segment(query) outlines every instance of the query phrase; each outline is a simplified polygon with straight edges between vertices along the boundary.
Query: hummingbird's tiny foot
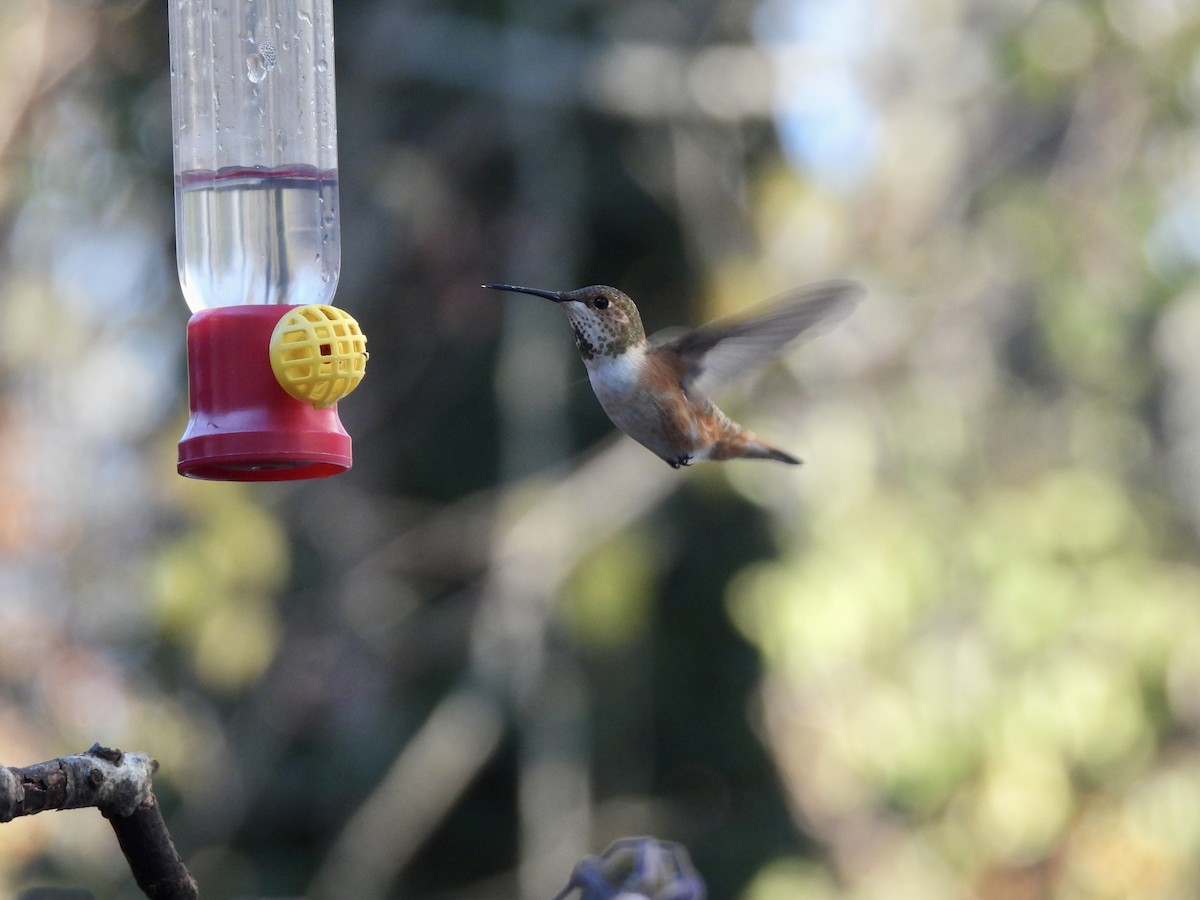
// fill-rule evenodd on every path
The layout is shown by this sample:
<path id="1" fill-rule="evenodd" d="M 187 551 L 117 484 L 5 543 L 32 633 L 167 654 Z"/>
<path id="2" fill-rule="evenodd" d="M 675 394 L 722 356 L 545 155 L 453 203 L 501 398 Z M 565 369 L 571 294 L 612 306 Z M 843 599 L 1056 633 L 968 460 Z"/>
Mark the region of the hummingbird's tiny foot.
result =
<path id="1" fill-rule="evenodd" d="M 689 466 L 693 458 L 690 454 L 685 454 L 670 460 L 667 460 L 668 464 L 674 469 Z"/>

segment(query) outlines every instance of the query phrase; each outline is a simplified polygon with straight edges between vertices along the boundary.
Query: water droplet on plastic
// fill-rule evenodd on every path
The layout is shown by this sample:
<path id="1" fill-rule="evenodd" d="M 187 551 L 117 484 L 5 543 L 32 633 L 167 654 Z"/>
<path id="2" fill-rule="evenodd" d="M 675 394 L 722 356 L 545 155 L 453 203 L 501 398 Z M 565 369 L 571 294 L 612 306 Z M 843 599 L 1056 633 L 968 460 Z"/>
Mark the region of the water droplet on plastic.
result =
<path id="1" fill-rule="evenodd" d="M 256 51 L 248 55 L 246 60 L 247 76 L 250 81 L 257 84 L 262 82 L 266 77 L 268 70 L 261 54 Z"/>
<path id="2" fill-rule="evenodd" d="M 326 61 L 323 57 L 316 62 L 316 68 L 318 72 L 323 72 L 327 71 L 328 66 Z"/>

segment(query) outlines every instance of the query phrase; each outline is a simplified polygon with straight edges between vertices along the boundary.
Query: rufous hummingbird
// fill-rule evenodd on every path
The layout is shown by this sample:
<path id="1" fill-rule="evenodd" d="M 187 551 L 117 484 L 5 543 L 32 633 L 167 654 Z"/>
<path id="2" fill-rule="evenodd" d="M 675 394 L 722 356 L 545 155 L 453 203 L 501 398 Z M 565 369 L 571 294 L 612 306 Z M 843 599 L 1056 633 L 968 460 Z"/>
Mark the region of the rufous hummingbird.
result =
<path id="1" fill-rule="evenodd" d="M 593 389 L 603 409 L 616 426 L 676 469 L 698 461 L 743 458 L 771 459 L 794 465 L 802 462 L 729 419 L 709 398 L 709 394 L 734 378 L 775 358 L 785 346 L 806 330 L 841 313 L 847 314 L 863 293 L 861 286 L 849 281 L 831 281 L 800 288 L 779 297 L 762 310 L 743 317 L 712 322 L 695 329 L 658 334 L 647 339 L 637 307 L 627 295 L 611 286 L 597 285 L 561 292 L 504 284 L 485 284 L 485 288 L 536 295 L 557 302 L 568 316 Z"/>

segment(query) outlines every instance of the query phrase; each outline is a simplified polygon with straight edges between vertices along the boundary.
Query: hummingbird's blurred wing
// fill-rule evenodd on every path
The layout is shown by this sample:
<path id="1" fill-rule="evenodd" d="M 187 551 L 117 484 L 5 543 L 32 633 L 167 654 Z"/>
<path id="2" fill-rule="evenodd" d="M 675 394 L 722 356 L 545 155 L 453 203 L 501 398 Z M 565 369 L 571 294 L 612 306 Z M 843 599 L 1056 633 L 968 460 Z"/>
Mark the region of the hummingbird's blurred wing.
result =
<path id="1" fill-rule="evenodd" d="M 668 349 L 678 354 L 684 366 L 683 382 L 686 389 L 706 396 L 740 376 L 773 360 L 780 351 L 806 331 L 820 324 L 829 325 L 845 317 L 865 293 L 861 285 L 850 281 L 828 281 L 796 289 L 769 300 L 759 311 L 746 316 L 717 320 L 681 334 L 673 330 L 650 337 L 652 347 Z"/>

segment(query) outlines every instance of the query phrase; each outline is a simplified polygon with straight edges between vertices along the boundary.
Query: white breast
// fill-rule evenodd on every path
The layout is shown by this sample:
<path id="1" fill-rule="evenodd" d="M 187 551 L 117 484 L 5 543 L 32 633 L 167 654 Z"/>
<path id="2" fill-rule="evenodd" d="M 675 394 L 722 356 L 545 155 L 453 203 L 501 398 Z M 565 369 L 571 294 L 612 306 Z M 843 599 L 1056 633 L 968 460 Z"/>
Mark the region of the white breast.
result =
<path id="1" fill-rule="evenodd" d="M 663 406 L 664 398 L 652 390 L 648 391 L 639 379 L 643 363 L 644 350 L 631 350 L 617 357 L 605 356 L 586 361 L 590 382 L 601 405 L 614 424 L 628 435 L 664 459 L 670 459 L 680 455 L 678 448 L 671 445 L 664 427 L 666 416 Z"/>
<path id="2" fill-rule="evenodd" d="M 638 389 L 638 376 L 643 351 L 632 349 L 617 356 L 602 356 L 586 361 L 586 365 L 591 385 L 601 404 L 612 418 L 614 409 L 626 403 Z"/>

